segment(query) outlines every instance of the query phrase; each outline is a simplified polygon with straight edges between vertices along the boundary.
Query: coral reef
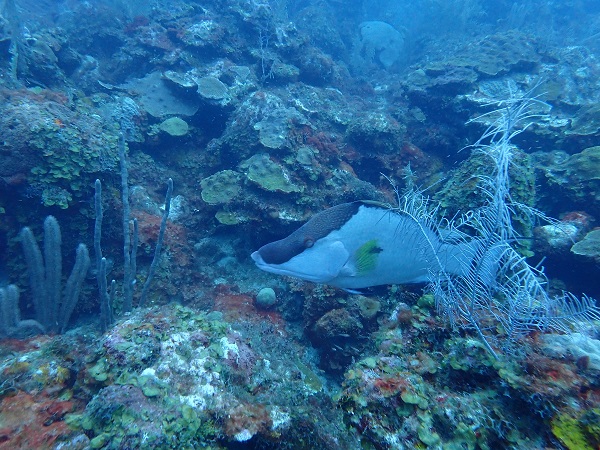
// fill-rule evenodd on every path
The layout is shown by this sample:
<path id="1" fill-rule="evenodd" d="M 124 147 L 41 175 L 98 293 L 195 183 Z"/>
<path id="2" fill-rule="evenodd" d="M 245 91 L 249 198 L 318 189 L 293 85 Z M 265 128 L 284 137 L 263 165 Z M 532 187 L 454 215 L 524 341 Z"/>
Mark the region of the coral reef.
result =
<path id="1" fill-rule="evenodd" d="M 234 331 L 221 313 L 197 314 L 186 308 L 170 308 L 136 313 L 143 315 L 143 321 L 134 316 L 116 326 L 103 340 L 101 349 L 87 367 L 88 383 L 96 386 L 97 392 L 81 413 L 69 415 L 66 419 L 70 426 L 91 436 L 90 446 L 106 448 L 147 445 L 157 448 L 166 448 L 173 445 L 215 445 L 252 440 L 258 445 L 276 441 L 292 446 L 299 421 L 307 429 L 316 429 L 316 419 L 334 421 L 327 427 L 340 442 L 336 448 L 344 448 L 343 442 L 352 442 L 353 437 L 333 428 L 340 425 L 341 415 L 326 420 L 323 416 L 309 417 L 311 398 L 323 401 L 321 389 L 314 391 L 306 387 L 303 376 L 289 377 L 289 369 L 299 373 L 293 356 L 294 348 L 272 333 L 261 345 L 251 328 L 258 326 L 260 318 L 252 319 L 252 327 L 236 325 Z M 262 324 L 262 328 L 273 333 L 278 328 L 278 324 Z M 306 365 L 302 365 L 302 372 L 318 378 Z M 324 445 L 324 437 L 315 437 L 316 441 Z"/>
<path id="2" fill-rule="evenodd" d="M 481 344 L 469 338 L 454 338 L 446 341 L 444 349 L 439 348 L 430 325 L 426 325 L 427 309 L 413 306 L 409 329 L 390 324 L 387 330 L 381 330 L 376 339 L 378 346 L 377 353 L 356 362 L 345 373 L 344 389 L 339 402 L 346 411 L 349 423 L 378 447 L 387 448 L 403 445 L 435 447 L 440 446 L 474 448 L 490 448 L 510 446 L 529 447 L 539 445 L 543 437 L 532 432 L 535 423 L 541 426 L 543 421 L 552 418 L 552 432 L 569 448 L 592 448 L 588 447 L 570 447 L 572 440 L 578 439 L 587 446 L 597 445 L 597 437 L 588 431 L 581 415 L 573 416 L 571 401 L 580 404 L 579 389 L 587 390 L 598 376 L 598 371 L 589 365 L 583 366 L 574 354 L 565 364 L 541 355 L 543 346 L 532 349 L 530 356 L 519 364 L 493 362 Z M 596 404 L 598 399 L 593 395 L 586 400 Z M 585 410 L 592 414 L 593 406 Z"/>
<path id="3" fill-rule="evenodd" d="M 338 2 L 256 0 L 50 2 L 4 2 L 0 7 L 0 390 L 0 449 L 113 448 L 291 448 L 295 449 L 416 448 L 599 448 L 600 370 L 597 323 L 584 330 L 563 329 L 562 333 L 541 332 L 542 311 L 519 338 L 521 346 L 494 362 L 472 328 L 453 334 L 434 309 L 435 298 L 417 286 L 380 287 L 357 294 L 259 273 L 251 264 L 250 251 L 288 234 L 317 212 L 346 201 L 365 200 L 394 204 L 397 191 L 420 190 L 438 206 L 434 220 L 443 221 L 475 209 L 490 195 L 476 180 L 494 175 L 488 159 L 468 150 L 495 120 L 489 106 L 502 100 L 520 98 L 535 88 L 536 108 L 512 137 L 509 196 L 514 203 L 511 219 L 521 238 L 512 245 L 533 265 L 545 262 L 549 293 L 569 290 L 597 297 L 600 148 L 598 6 L 592 0 L 551 5 L 541 0 L 521 2 Z M 43 218 L 52 214 L 61 225 L 64 266 L 73 266 L 80 241 L 91 248 L 98 209 L 103 210 L 102 258 L 81 271 L 81 290 L 69 318 L 39 319 L 36 295 L 29 286 L 20 232 L 26 225 L 39 237 Z M 139 241 L 135 276 L 124 259 L 125 240 L 136 227 Z M 66 276 L 40 270 L 35 285 L 53 279 L 53 298 L 65 298 Z M 98 327 L 98 317 L 109 293 L 116 322 Z M 488 320 L 480 328 L 501 342 L 511 331 Z M 163 226 L 165 180 L 172 178 L 175 188 Z M 155 278 L 146 308 L 136 308 L 146 279 Z M 537 224 L 528 213 L 533 207 L 561 221 Z M 128 172 L 129 193 L 123 196 L 122 167 Z M 94 191 L 97 178 L 103 190 L 97 208 Z M 155 246 L 164 232 L 163 251 L 154 259 Z M 107 282 L 102 293 L 95 284 L 100 273 Z M 477 226 L 462 230 L 472 236 Z M 463 314 L 454 325 L 464 327 Z M 57 270 L 56 259 L 45 264 Z"/>
<path id="4" fill-rule="evenodd" d="M 6 156 L 0 175 L 7 178 L 21 176 L 27 183 L 29 196 L 40 198 L 45 207 L 56 206 L 65 209 L 89 194 L 94 174 L 104 170 L 113 170 L 117 162 L 116 144 L 117 140 L 116 129 L 113 124 L 94 112 L 94 109 L 82 102 L 71 103 L 61 92 L 42 91 L 4 91 L 3 98 L 0 125 L 3 137 Z"/>

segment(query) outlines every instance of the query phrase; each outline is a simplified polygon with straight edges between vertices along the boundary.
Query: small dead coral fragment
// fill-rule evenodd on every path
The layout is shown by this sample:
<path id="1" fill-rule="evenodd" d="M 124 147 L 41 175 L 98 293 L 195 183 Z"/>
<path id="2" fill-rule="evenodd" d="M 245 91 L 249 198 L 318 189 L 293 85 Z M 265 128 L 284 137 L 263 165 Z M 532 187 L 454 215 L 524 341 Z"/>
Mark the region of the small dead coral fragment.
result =
<path id="1" fill-rule="evenodd" d="M 358 148 L 368 149 L 371 151 L 392 154 L 402 148 L 405 137 L 406 128 L 389 115 L 381 112 L 370 112 L 356 117 L 350 124 L 347 131 L 348 139 Z"/>
<path id="2" fill-rule="evenodd" d="M 269 191 L 278 191 L 286 193 L 301 192 L 302 188 L 292 183 L 288 175 L 280 165 L 272 161 L 267 154 L 259 154 L 253 156 L 242 164 L 243 168 L 247 168 L 247 178 L 257 184 L 263 189 Z"/>
<path id="3" fill-rule="evenodd" d="M 600 172 L 597 167 L 600 167 L 600 146 L 585 148 L 582 152 L 569 156 L 565 159 L 554 161 L 546 169 L 545 174 L 550 184 L 560 187 L 568 196 L 577 201 L 592 206 L 600 199 Z"/>
<path id="4" fill-rule="evenodd" d="M 201 195 L 203 200 L 208 203 L 214 205 L 227 203 L 236 197 L 239 193 L 241 189 L 240 180 L 241 177 L 239 173 L 231 170 L 223 170 L 212 175 L 202 180 L 201 185 L 202 190 Z"/>

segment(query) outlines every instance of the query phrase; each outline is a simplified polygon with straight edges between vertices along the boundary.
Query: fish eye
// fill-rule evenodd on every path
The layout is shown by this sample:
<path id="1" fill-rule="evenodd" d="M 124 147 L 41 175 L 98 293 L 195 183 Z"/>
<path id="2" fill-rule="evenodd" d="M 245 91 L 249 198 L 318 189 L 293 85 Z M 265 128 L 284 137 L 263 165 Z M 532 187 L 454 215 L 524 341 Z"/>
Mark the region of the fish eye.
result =
<path id="1" fill-rule="evenodd" d="M 313 246 L 314 244 L 314 240 L 310 238 L 306 238 L 304 241 L 304 244 L 305 248 L 309 248 Z"/>

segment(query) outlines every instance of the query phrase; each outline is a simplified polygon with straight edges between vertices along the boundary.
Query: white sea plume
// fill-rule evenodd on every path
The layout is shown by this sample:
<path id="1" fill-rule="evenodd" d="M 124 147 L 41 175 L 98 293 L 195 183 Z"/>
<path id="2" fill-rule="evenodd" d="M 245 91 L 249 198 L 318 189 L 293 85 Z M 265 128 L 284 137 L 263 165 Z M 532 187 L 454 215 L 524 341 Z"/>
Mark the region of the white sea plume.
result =
<path id="1" fill-rule="evenodd" d="M 438 312 L 447 319 L 453 328 L 469 329 L 475 332 L 492 355 L 497 358 L 500 352 L 512 352 L 521 337 L 535 330 L 569 333 L 589 325 L 593 320 L 600 320 L 600 311 L 595 300 L 585 295 L 581 298 L 566 292 L 559 295 L 551 295 L 542 269 L 531 266 L 513 246 L 520 238 L 511 221 L 516 212 L 547 218 L 536 210 L 513 201 L 510 194 L 509 166 L 513 163 L 514 147 L 510 141 L 529 126 L 537 116 L 541 101 L 533 95 L 513 96 L 509 99 L 497 102 L 495 110 L 484 115 L 493 122 L 471 149 L 487 157 L 493 169 L 491 175 L 479 176 L 478 186 L 485 195 L 486 202 L 478 208 L 445 223 L 435 222 L 436 211 L 428 208 L 428 202 L 418 193 L 411 191 L 400 198 L 398 211 L 414 218 L 417 223 L 436 229 L 444 240 L 465 245 L 456 247 L 469 254 L 455 255 L 464 267 L 459 273 L 449 274 L 442 269 L 449 266 L 447 261 L 430 261 L 432 281 L 428 288 L 435 296 Z"/>

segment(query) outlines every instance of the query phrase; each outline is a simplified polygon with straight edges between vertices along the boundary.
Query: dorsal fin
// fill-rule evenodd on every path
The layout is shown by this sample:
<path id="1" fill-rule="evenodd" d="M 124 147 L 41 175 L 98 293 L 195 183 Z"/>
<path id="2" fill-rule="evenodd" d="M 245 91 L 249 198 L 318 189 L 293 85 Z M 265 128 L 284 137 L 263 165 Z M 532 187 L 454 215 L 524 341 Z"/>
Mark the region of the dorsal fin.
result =
<path id="1" fill-rule="evenodd" d="M 393 210 L 394 208 L 393 206 L 387 203 L 382 202 L 374 200 L 360 200 L 356 202 L 366 205 L 367 206 L 381 207 L 380 208 L 389 210 Z"/>

